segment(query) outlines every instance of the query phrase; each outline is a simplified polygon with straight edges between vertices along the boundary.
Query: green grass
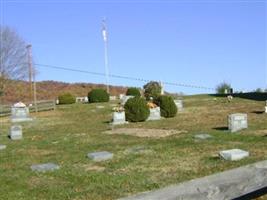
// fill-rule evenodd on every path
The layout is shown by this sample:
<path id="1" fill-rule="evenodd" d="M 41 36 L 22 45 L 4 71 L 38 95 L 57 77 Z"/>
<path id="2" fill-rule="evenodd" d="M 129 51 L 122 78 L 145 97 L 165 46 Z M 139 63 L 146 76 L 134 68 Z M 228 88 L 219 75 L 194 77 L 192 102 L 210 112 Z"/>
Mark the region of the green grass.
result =
<path id="1" fill-rule="evenodd" d="M 56 111 L 42 112 L 32 116 L 37 118 L 32 122 L 23 123 L 23 141 L 10 141 L 7 136 L 11 124 L 7 118 L 1 118 L 0 144 L 7 144 L 7 149 L 0 151 L 0 199 L 27 199 L 32 200 L 53 199 L 87 199 L 102 200 L 114 199 L 145 191 L 154 189 L 233 168 L 266 159 L 267 155 L 267 114 L 260 114 L 264 107 L 264 102 L 236 98 L 229 104 L 226 99 L 218 96 L 216 102 L 213 97 L 207 95 L 185 96 L 185 111 L 174 118 L 157 121 L 138 123 L 131 123 L 120 127 L 175 129 L 189 132 L 159 139 L 151 138 L 141 138 L 123 135 L 107 135 L 102 132 L 110 129 L 111 107 L 109 103 L 97 104 L 78 104 L 58 106 Z M 248 114 L 249 129 L 233 134 L 223 128 L 227 126 L 227 114 L 239 112 Z M 218 151 L 231 148 L 239 148 L 250 151 L 251 157 L 237 162 L 227 162 L 216 157 Z M 113 152 L 115 157 L 109 161 L 95 163 L 86 157 L 87 153 L 103 150 Z M 30 170 L 31 164 L 53 162 L 60 165 L 61 169 L 53 172 L 45 173 L 37 173 Z M 211 139 L 204 141 L 195 141 L 193 135 L 199 132 L 205 132 L 215 136 Z M 147 150 L 142 153 L 128 153 L 127 149 L 141 146 Z M 97 109 L 95 105 L 104 105 L 105 109 Z"/>

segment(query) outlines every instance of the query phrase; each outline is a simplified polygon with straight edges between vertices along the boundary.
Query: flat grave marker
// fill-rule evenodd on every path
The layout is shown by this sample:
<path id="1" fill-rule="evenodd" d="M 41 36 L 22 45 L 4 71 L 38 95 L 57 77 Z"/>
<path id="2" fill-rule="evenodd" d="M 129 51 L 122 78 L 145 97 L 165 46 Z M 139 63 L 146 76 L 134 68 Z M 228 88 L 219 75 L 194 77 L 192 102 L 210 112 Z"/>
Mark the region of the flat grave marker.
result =
<path id="1" fill-rule="evenodd" d="M 109 160 L 113 158 L 113 153 L 107 152 L 108 151 L 104 151 L 100 152 L 88 153 L 87 156 L 89 158 L 96 162 L 99 162 Z"/>
<path id="2" fill-rule="evenodd" d="M 249 156 L 249 152 L 239 149 L 233 149 L 229 150 L 224 150 L 219 152 L 219 154 L 223 159 L 231 161 L 235 161 L 240 160 L 244 158 Z"/>
<path id="3" fill-rule="evenodd" d="M 45 164 L 40 164 L 32 165 L 31 168 L 32 171 L 43 172 L 52 171 L 60 169 L 59 165 L 52 163 L 43 163 Z"/>

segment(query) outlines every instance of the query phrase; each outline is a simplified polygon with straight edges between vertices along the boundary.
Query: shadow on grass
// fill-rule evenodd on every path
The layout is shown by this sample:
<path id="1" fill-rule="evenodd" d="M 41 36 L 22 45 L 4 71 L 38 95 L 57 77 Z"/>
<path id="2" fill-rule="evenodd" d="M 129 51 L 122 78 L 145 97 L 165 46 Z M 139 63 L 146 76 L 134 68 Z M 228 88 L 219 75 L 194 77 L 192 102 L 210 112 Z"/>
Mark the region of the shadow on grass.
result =
<path id="1" fill-rule="evenodd" d="M 252 111 L 251 113 L 258 114 L 262 114 L 266 112 L 262 111 Z"/>
<path id="2" fill-rule="evenodd" d="M 228 131 L 228 127 L 224 126 L 225 127 L 217 127 L 213 128 L 214 130 L 223 131 Z"/>
<path id="3" fill-rule="evenodd" d="M 259 101 L 263 101 L 267 100 L 267 93 L 265 92 L 263 93 L 252 92 L 248 93 L 238 93 L 230 94 L 234 97 L 237 97 L 247 99 Z M 227 94 L 209 94 L 210 96 L 217 97 L 226 97 L 229 95 Z"/>

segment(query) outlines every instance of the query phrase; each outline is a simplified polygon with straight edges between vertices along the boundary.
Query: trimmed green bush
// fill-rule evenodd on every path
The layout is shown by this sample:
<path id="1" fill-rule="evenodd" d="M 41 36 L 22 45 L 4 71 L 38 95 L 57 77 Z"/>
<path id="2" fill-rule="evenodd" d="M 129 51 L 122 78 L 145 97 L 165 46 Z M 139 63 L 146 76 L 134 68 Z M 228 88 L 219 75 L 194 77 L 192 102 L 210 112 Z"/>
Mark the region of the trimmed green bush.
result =
<path id="1" fill-rule="evenodd" d="M 148 101 L 149 99 L 150 101 L 151 96 L 154 100 L 155 99 L 159 96 L 160 96 L 162 87 L 161 87 L 160 83 L 155 81 L 152 81 L 143 86 L 144 90 L 145 90 L 144 95 Z"/>
<path id="2" fill-rule="evenodd" d="M 108 102 L 109 100 L 109 94 L 105 91 L 107 90 L 101 89 L 95 89 L 91 90 L 88 94 L 88 100 L 90 103 L 103 102 Z"/>
<path id="3" fill-rule="evenodd" d="M 74 96 L 70 93 L 65 93 L 63 94 L 58 96 L 59 104 L 71 104 L 75 103 L 76 100 Z"/>
<path id="4" fill-rule="evenodd" d="M 155 101 L 155 102 L 160 108 L 161 116 L 166 118 L 170 118 L 175 116 L 177 112 L 177 108 L 175 103 L 172 97 L 171 96 L 161 95 L 163 96 L 159 96 Z"/>
<path id="5" fill-rule="evenodd" d="M 130 87 L 132 88 L 128 88 L 128 91 L 127 89 L 126 95 L 131 96 L 140 97 L 141 95 L 141 94 L 138 88 Z"/>
<path id="6" fill-rule="evenodd" d="M 219 84 L 216 88 L 216 89 L 217 94 L 225 94 L 225 90 L 227 90 L 229 94 L 230 88 L 231 90 L 231 85 L 229 83 L 223 82 Z"/>
<path id="7" fill-rule="evenodd" d="M 125 109 L 126 120 L 132 122 L 139 122 L 144 121 L 149 117 L 150 111 L 147 105 L 147 103 L 144 98 L 138 97 L 133 97 L 135 98 L 130 98 L 126 103 L 124 107 Z"/>

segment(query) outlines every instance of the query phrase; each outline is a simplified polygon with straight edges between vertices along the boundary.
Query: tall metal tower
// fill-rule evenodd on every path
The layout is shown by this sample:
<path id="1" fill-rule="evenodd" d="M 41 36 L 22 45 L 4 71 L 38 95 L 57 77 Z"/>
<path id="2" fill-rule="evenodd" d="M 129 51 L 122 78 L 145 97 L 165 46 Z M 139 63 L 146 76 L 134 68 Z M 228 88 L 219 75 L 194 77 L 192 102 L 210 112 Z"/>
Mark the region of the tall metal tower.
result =
<path id="1" fill-rule="evenodd" d="M 105 69 L 106 83 L 107 93 L 111 92 L 109 90 L 109 75 L 108 60 L 108 37 L 107 30 L 106 21 L 105 17 L 102 21 L 102 32 L 104 43 L 104 48 L 105 64 Z"/>

